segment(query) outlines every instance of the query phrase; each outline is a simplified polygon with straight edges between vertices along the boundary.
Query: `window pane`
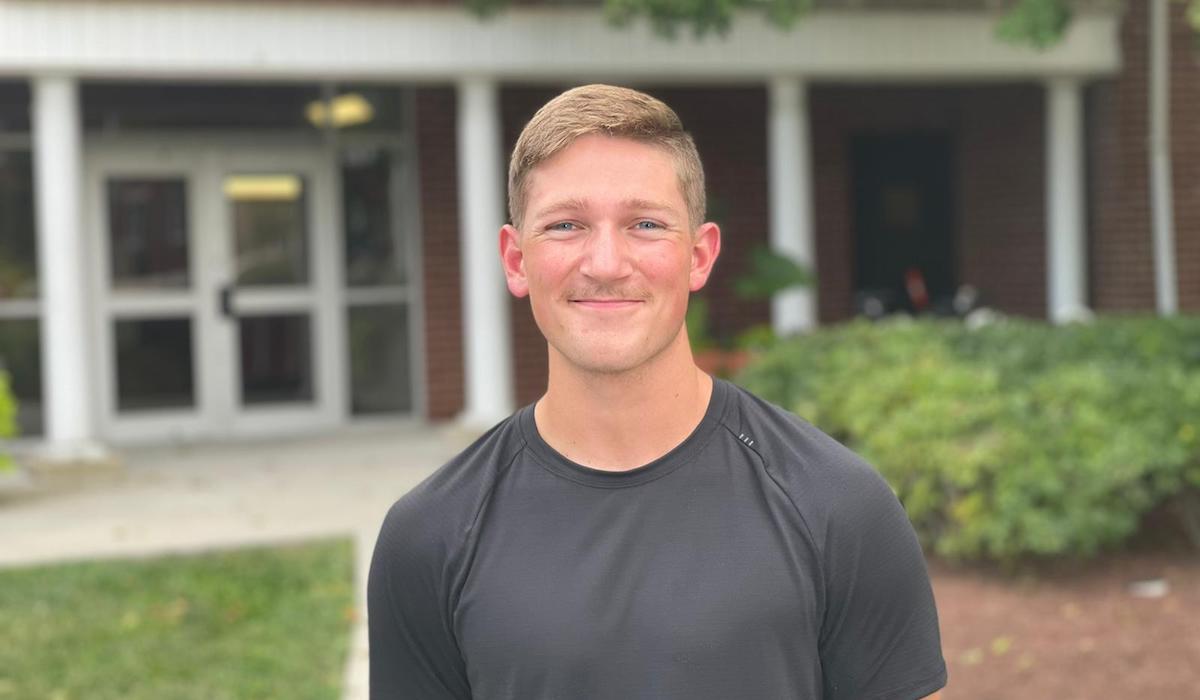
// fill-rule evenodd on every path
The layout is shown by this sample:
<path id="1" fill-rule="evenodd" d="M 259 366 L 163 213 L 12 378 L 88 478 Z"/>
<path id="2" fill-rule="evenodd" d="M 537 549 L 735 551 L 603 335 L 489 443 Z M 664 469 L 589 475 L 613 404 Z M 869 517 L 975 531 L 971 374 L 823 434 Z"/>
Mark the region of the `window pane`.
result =
<path id="1" fill-rule="evenodd" d="M 306 188 L 304 178 L 290 174 L 233 175 L 225 179 L 224 191 L 232 209 L 234 245 L 237 257 L 237 284 L 242 285 L 295 285 L 308 283 L 308 257 L 306 203 Z"/>
<path id="2" fill-rule="evenodd" d="M 39 321 L 35 319 L 0 320 L 0 365 L 9 375 L 11 389 L 18 403 L 17 421 L 19 433 L 24 436 L 41 435 L 43 430 L 42 393 L 40 351 Z"/>
<path id="3" fill-rule="evenodd" d="M 346 271 L 347 285 L 358 286 L 400 284 L 405 281 L 405 263 L 402 233 L 394 218 L 392 168 L 391 154 L 383 148 L 350 148 L 343 151 L 342 168 Z"/>
<path id="4" fill-rule="evenodd" d="M 115 321 L 118 407 L 118 411 L 136 411 L 169 408 L 186 408 L 195 406 L 193 374 L 192 327 L 189 318 L 153 319 L 119 320 Z"/>
<path id="5" fill-rule="evenodd" d="M 18 298 L 30 298 L 37 296 L 37 273 L 36 240 L 31 157 L 29 151 L 0 151 L 0 300 Z"/>
<path id="6" fill-rule="evenodd" d="M 82 85 L 81 101 L 85 128 L 109 131 L 149 129 L 281 129 L 310 131 L 315 137 L 320 133 L 307 119 L 307 107 L 321 98 L 320 86 L 313 84 L 221 84 L 207 83 L 193 84 L 144 82 L 130 83 L 88 81 Z"/>
<path id="7" fill-rule="evenodd" d="M 305 314 L 247 317 L 239 317 L 241 364 L 241 388 L 242 402 L 247 405 L 273 403 L 312 402 L 314 398 L 313 381 L 313 358 L 309 316 Z"/>
<path id="8" fill-rule="evenodd" d="M 24 133 L 30 130 L 29 118 L 30 94 L 28 83 L 23 81 L 0 81 L 0 133 L 11 132 Z"/>
<path id="9" fill-rule="evenodd" d="M 381 305 L 377 306 L 358 306 L 349 308 L 349 353 L 351 364 L 351 401 L 353 414 L 367 414 L 391 412 L 408 412 L 412 410 L 412 380 L 410 368 L 408 321 L 408 311 L 405 305 Z"/>
<path id="10" fill-rule="evenodd" d="M 113 289 L 150 288 L 187 288 L 189 284 L 189 255 L 185 183 L 182 179 L 109 179 L 107 184 L 110 252 Z"/>

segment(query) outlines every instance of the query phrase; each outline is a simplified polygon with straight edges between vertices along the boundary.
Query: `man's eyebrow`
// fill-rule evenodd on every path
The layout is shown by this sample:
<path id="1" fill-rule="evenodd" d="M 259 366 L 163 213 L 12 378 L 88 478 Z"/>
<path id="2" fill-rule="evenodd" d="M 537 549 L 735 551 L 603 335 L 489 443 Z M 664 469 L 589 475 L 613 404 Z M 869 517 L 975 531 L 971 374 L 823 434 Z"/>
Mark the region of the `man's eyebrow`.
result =
<path id="1" fill-rule="evenodd" d="M 677 213 L 674 207 L 669 204 L 661 202 L 657 202 L 652 200 L 636 199 L 625 200 L 625 205 L 630 208 L 637 209 L 645 209 Z"/>
<path id="2" fill-rule="evenodd" d="M 576 211 L 587 208 L 587 204 L 586 200 L 577 198 L 567 198 L 556 202 L 536 212 L 533 218 L 538 219 L 556 213 L 570 211 Z"/>

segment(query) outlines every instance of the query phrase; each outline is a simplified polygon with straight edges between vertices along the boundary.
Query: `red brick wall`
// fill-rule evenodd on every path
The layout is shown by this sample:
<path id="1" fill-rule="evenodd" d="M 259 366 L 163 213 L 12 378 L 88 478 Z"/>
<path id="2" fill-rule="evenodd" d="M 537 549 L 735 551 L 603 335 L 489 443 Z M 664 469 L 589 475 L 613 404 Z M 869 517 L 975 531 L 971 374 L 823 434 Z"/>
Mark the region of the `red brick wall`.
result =
<path id="1" fill-rule="evenodd" d="M 434 420 L 452 418 L 462 411 L 464 405 L 461 297 L 455 119 L 455 90 L 447 87 L 422 87 L 415 90 L 419 179 L 418 184 L 422 226 L 426 381 L 428 389 L 428 418 Z"/>
<path id="2" fill-rule="evenodd" d="M 1091 302 L 1098 311 L 1117 312 L 1152 309 L 1155 305 L 1154 274 L 1150 216 L 1148 152 L 1145 145 L 1148 133 L 1145 34 L 1145 5 L 1134 1 L 1122 24 L 1121 39 L 1123 73 L 1117 78 L 1100 82 L 1089 89 L 1086 103 L 1088 115 L 1088 199 L 1091 224 L 1089 228 Z"/>
<path id="3" fill-rule="evenodd" d="M 960 91 L 959 153 L 957 176 L 960 200 L 959 243 L 960 282 L 975 285 L 983 294 L 985 303 L 1014 314 L 1044 319 L 1047 308 L 1046 267 L 1045 146 L 1044 89 L 1040 84 L 968 88 Z"/>
<path id="4" fill-rule="evenodd" d="M 1089 183 L 1092 302 L 1101 311 L 1154 310 L 1156 303 L 1149 176 L 1148 67 L 1148 7 L 1145 0 L 1130 0 L 1120 31 L 1123 71 L 1116 79 L 1100 82 L 1089 91 Z M 1171 108 L 1176 250 L 1180 308 L 1185 311 L 1200 311 L 1200 126 L 1200 54 L 1195 47 L 1195 34 L 1185 21 L 1182 4 L 1172 3 Z"/>
<path id="5" fill-rule="evenodd" d="M 847 137 L 848 121 L 853 113 L 852 101 L 857 96 L 835 87 L 813 87 L 809 94 L 811 152 L 813 173 L 813 194 L 818 318 L 820 323 L 828 323 L 849 318 L 854 314 L 853 299 L 855 247 L 852 233 L 854 223 L 851 184 L 850 146 Z"/>
<path id="6" fill-rule="evenodd" d="M 1175 201 L 1175 231 L 1180 311 L 1200 313 L 1200 41 L 1195 30 L 1186 22 L 1184 4 L 1171 2 L 1173 17 L 1171 28 L 1172 65 L 1171 72 L 1172 90 L 1171 99 L 1173 178 Z M 1137 3 L 1135 11 L 1145 10 L 1141 3 Z"/>
<path id="7" fill-rule="evenodd" d="M 890 86 L 813 86 L 810 97 L 815 185 L 815 213 L 819 283 L 819 317 L 822 323 L 841 321 L 854 315 L 855 263 L 856 250 L 851 145 L 854 134 L 928 130 L 948 131 L 954 145 L 954 198 L 958 282 L 978 286 L 989 304 L 1010 313 L 1042 317 L 1045 308 L 1043 166 L 1041 87 L 1036 86 L 1004 85 L 966 88 Z"/>
<path id="8" fill-rule="evenodd" d="M 746 254 L 755 244 L 767 242 L 766 97 L 765 88 L 659 88 L 639 86 L 674 108 L 695 140 L 705 167 L 709 197 L 709 216 L 722 225 L 723 251 L 705 292 L 710 308 L 712 332 L 718 337 L 730 337 L 753 324 L 770 322 L 767 302 L 742 302 L 732 293 L 732 282 L 745 268 Z M 517 398 L 520 405 L 535 400 L 544 391 L 546 383 L 546 346 L 529 310 L 528 299 L 514 300 L 512 310 Z M 544 87 L 509 86 L 503 90 L 501 98 L 506 152 L 510 151 L 525 123 L 539 107 L 568 86 Z"/>

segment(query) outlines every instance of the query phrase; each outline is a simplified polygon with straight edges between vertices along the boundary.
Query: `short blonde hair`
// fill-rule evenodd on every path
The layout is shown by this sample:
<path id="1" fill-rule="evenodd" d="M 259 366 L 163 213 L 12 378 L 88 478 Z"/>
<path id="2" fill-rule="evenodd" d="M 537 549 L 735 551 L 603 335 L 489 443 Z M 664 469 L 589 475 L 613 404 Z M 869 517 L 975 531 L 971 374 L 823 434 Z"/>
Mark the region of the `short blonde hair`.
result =
<path id="1" fill-rule="evenodd" d="M 662 148 L 673 158 L 690 225 L 693 229 L 702 223 L 706 210 L 704 173 L 697 149 L 690 134 L 685 131 L 677 114 L 662 101 L 632 89 L 600 84 L 592 84 L 571 89 L 555 97 L 538 110 L 522 131 L 511 155 L 508 178 L 508 205 L 512 224 L 521 229 L 528 194 L 527 182 L 530 172 L 538 165 L 569 146 L 580 137 L 595 134 L 626 138 Z"/>

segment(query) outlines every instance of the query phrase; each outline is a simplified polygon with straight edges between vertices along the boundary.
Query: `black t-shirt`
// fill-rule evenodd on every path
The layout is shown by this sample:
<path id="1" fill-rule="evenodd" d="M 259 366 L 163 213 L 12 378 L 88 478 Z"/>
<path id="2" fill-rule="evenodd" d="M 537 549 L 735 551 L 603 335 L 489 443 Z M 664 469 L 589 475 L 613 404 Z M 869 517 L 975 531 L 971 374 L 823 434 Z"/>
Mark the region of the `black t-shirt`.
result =
<path id="1" fill-rule="evenodd" d="M 944 686 L 946 676 L 934 603 L 921 550 L 900 503 L 881 477 L 853 453 L 813 426 L 731 384 L 716 379 L 707 413 L 692 434 L 671 452 L 652 463 L 624 472 L 599 471 L 571 462 L 548 446 L 538 434 L 530 405 L 505 420 L 393 505 L 379 536 L 368 580 L 371 698 L 587 699 L 918 699 Z"/>

